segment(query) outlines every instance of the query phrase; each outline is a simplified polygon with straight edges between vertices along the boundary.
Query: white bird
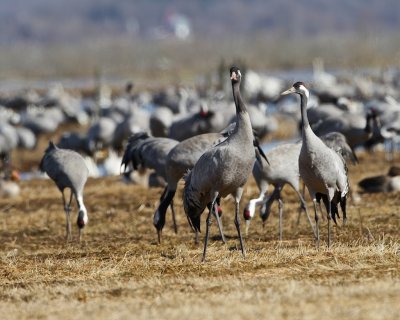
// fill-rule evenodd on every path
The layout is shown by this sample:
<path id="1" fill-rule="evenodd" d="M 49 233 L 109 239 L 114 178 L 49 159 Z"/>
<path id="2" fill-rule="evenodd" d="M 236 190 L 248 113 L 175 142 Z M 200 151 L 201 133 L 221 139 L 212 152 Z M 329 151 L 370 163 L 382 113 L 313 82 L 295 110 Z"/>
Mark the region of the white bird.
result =
<path id="1" fill-rule="evenodd" d="M 46 172 L 49 177 L 53 180 L 61 192 L 66 216 L 67 241 L 72 237 L 71 232 L 70 213 L 72 200 L 75 195 L 78 207 L 78 213 L 77 224 L 79 228 L 79 241 L 82 235 L 82 230 L 88 222 L 87 210 L 83 201 L 83 190 L 87 180 L 88 174 L 88 169 L 82 156 L 73 150 L 59 149 L 51 140 L 39 165 L 41 171 Z M 71 190 L 69 202 L 67 203 L 65 198 L 64 191 L 67 187 Z"/>
<path id="2" fill-rule="evenodd" d="M 190 224 L 192 228 L 197 234 L 200 230 L 200 217 L 207 205 L 211 203 L 206 225 L 206 232 L 204 244 L 204 248 L 202 260 L 205 261 L 212 212 L 215 208 L 215 203 L 218 197 L 225 197 L 231 193 L 235 199 L 235 223 L 240 241 L 243 256 L 245 257 L 245 250 L 242 235 L 240 230 L 239 203 L 243 192 L 243 188 L 248 179 L 254 164 L 255 158 L 255 151 L 253 145 L 253 134 L 249 115 L 240 93 L 241 71 L 234 65 L 230 71 L 234 102 L 235 100 L 237 118 L 235 128 L 232 134 L 224 141 L 209 150 L 202 155 L 192 170 L 185 178 L 186 181 L 183 194 L 183 200 L 184 208 Z M 215 218 L 219 218 L 217 213 Z"/>
<path id="3" fill-rule="evenodd" d="M 300 175 L 309 191 L 312 201 L 313 199 L 317 237 L 317 246 L 319 246 L 319 228 L 317 210 L 317 200 L 322 198 L 327 209 L 328 215 L 328 248 L 331 244 L 331 218 L 336 222 L 336 214 L 338 214 L 338 204 L 340 203 L 343 213 L 343 222 L 345 222 L 346 216 L 346 196 L 349 190 L 347 171 L 344 159 L 337 153 L 324 144 L 322 140 L 314 134 L 310 126 L 308 121 L 306 109 L 309 92 L 302 82 L 297 82 L 290 88 L 281 94 L 295 93 L 300 95 L 301 101 L 302 129 L 302 146 L 299 158 L 299 167 Z"/>

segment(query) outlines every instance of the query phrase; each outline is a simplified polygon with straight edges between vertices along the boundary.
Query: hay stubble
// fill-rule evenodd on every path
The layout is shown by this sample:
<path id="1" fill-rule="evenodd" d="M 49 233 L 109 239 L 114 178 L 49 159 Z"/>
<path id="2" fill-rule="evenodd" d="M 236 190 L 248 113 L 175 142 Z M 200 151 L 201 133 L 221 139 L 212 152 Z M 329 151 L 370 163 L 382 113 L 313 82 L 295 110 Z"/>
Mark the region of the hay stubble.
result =
<path id="1" fill-rule="evenodd" d="M 238 248 L 233 218 L 233 203 L 229 198 L 223 201 L 223 221 L 228 241 L 226 246 L 219 240 L 216 224 L 212 226 L 212 238 L 206 263 L 200 263 L 201 247 L 195 246 L 180 201 L 181 192 L 177 193 L 176 210 L 178 214 L 179 234 L 173 234 L 169 213 L 163 235 L 163 243 L 158 245 L 152 218 L 161 190 L 123 184 L 118 177 L 89 180 L 84 193 L 90 221 L 85 231 L 83 243 L 65 243 L 64 216 L 59 192 L 50 180 L 36 180 L 21 182 L 22 195 L 12 200 L 0 199 L 1 232 L 0 253 L 0 313 L 9 319 L 56 318 L 140 319 L 157 318 L 189 318 L 194 319 L 227 317 L 231 319 L 265 317 L 277 319 L 294 318 L 317 319 L 396 319 L 400 311 L 400 252 L 399 237 L 400 215 L 398 194 L 361 195 L 359 203 L 354 204 L 350 200 L 348 225 L 335 227 L 333 248 L 328 250 L 324 244 L 317 252 L 304 215 L 298 228 L 295 223 L 298 204 L 295 194 L 286 187 L 284 191 L 284 230 L 282 242 L 277 241 L 277 227 L 276 206 L 264 230 L 257 216 L 252 223 L 249 236 L 245 240 L 248 251 L 248 258 L 244 261 Z M 385 171 L 388 166 L 381 154 L 370 155 L 362 154 L 360 166 L 350 168 L 352 184 L 364 176 Z M 244 202 L 259 192 L 251 179 L 244 196 Z M 322 236 L 326 241 L 326 225 L 323 221 Z M 73 237 L 77 238 L 76 226 Z"/>

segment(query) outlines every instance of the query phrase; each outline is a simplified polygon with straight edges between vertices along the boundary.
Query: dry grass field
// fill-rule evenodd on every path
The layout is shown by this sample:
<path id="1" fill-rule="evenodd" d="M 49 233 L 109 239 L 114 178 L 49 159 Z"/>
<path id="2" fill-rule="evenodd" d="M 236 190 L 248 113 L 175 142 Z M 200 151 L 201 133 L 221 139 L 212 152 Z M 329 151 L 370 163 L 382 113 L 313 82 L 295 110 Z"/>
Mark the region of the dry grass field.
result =
<path id="1" fill-rule="evenodd" d="M 212 236 L 206 263 L 200 263 L 202 246 L 196 246 L 186 220 L 178 192 L 176 204 L 180 234 L 173 234 L 169 213 L 162 244 L 158 246 L 156 232 L 152 225 L 152 217 L 162 190 L 124 184 L 118 176 L 89 180 L 84 193 L 90 219 L 81 243 L 77 242 L 76 214 L 74 209 L 73 222 L 74 240 L 67 244 L 65 240 L 65 220 L 59 192 L 51 180 L 41 179 L 21 182 L 22 193 L 18 198 L 0 200 L 0 319 L 222 319 L 263 318 L 282 319 L 398 319 L 400 312 L 400 194 L 360 194 L 357 201 L 349 201 L 347 227 L 334 227 L 334 246 L 328 250 L 325 242 L 327 234 L 326 221 L 321 224 L 322 246 L 316 251 L 309 227 L 303 215 L 300 225 L 296 226 L 298 202 L 294 193 L 287 186 L 284 191 L 284 241 L 278 242 L 277 205 L 263 230 L 258 215 L 252 223 L 249 235 L 244 239 L 248 252 L 247 260 L 241 257 L 233 221 L 233 202 L 230 198 L 223 201 L 223 222 L 228 241 L 226 246 L 219 239 L 216 224 L 212 225 Z M 360 165 L 349 167 L 354 191 L 358 191 L 355 182 L 365 176 L 386 171 L 389 165 L 381 153 L 360 155 Z M 252 178 L 246 188 L 241 208 L 249 198 L 259 193 Z"/>

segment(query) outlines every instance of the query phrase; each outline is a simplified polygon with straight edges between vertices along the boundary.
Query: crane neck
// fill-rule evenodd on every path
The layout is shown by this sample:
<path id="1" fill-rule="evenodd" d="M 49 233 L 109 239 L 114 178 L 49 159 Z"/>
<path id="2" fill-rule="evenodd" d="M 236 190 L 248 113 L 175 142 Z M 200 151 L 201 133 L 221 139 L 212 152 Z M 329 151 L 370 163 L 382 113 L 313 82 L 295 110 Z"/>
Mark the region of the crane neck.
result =
<path id="1" fill-rule="evenodd" d="M 366 125 L 364 129 L 365 132 L 369 134 L 369 132 L 370 134 L 372 130 L 371 126 L 372 128 L 371 123 L 372 122 L 371 119 L 372 117 L 369 115 L 367 115 L 366 118 Z"/>
<path id="2" fill-rule="evenodd" d="M 77 195 L 76 198 L 77 203 L 78 205 L 78 209 L 81 210 L 86 211 L 86 208 L 83 201 L 83 197 L 81 195 Z"/>
<path id="3" fill-rule="evenodd" d="M 179 113 L 183 115 L 188 113 L 187 107 L 187 103 L 188 97 L 186 94 L 183 94 L 180 100 L 178 105 Z"/>
<path id="4" fill-rule="evenodd" d="M 173 199 L 176 192 L 176 191 L 168 189 L 168 192 L 163 199 L 160 204 L 154 216 L 153 221 L 154 224 L 158 224 L 161 219 L 163 225 L 164 227 L 165 222 L 165 217 L 168 206 L 170 205 Z"/>
<path id="5" fill-rule="evenodd" d="M 310 125 L 309 124 L 307 113 L 307 105 L 308 99 L 306 95 L 302 94 L 300 95 L 301 99 L 301 108 L 302 126 L 303 130 L 307 129 Z"/>
<path id="6" fill-rule="evenodd" d="M 236 108 L 236 112 L 237 114 L 246 113 L 247 111 L 247 109 L 243 101 L 240 91 L 240 81 L 234 83 L 232 83 L 233 95 L 233 96 Z"/>

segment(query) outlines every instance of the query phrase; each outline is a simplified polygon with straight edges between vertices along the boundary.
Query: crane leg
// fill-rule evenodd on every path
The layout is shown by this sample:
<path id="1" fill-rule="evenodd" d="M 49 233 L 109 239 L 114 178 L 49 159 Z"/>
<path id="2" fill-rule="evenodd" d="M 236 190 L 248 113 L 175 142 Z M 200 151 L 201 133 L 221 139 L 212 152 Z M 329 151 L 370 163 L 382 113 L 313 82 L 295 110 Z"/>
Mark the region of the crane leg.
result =
<path id="1" fill-rule="evenodd" d="M 211 217 L 213 210 L 216 201 L 217 195 L 216 195 L 213 200 L 211 204 L 211 206 L 209 210 L 209 213 L 206 220 L 206 231 L 204 243 L 204 247 L 203 251 L 202 262 L 206 261 L 205 260 L 208 243 L 209 233 L 209 229 L 211 225 Z"/>
<path id="2" fill-rule="evenodd" d="M 314 227 L 311 220 L 307 207 L 307 205 L 303 196 L 298 192 L 298 195 L 301 202 L 301 204 L 300 211 L 302 207 L 303 208 L 306 214 L 307 220 L 312 229 L 314 236 L 317 237 L 315 228 Z M 299 220 L 300 215 L 300 213 L 298 219 Z M 300 222 L 298 220 L 298 223 Z"/>
<path id="3" fill-rule="evenodd" d="M 393 136 L 390 140 L 390 153 L 388 157 L 389 162 L 390 161 L 394 161 L 394 158 L 395 144 Z"/>
<path id="4" fill-rule="evenodd" d="M 299 226 L 300 222 L 301 214 L 304 208 L 305 211 L 306 209 L 303 205 L 302 203 L 301 203 L 298 209 L 298 214 L 296 222 L 296 225 Z"/>
<path id="5" fill-rule="evenodd" d="M 317 205 L 315 197 L 313 200 L 314 208 L 315 225 L 316 231 L 316 236 L 315 238 L 316 242 L 316 246 L 318 250 L 319 248 L 320 241 L 319 230 L 319 220 L 317 210 Z"/>
<path id="6" fill-rule="evenodd" d="M 71 226 L 70 217 L 71 205 L 73 194 L 71 190 L 70 199 L 68 203 L 66 202 L 65 197 L 64 191 L 63 189 L 62 194 L 63 202 L 65 214 L 66 214 L 66 240 L 68 241 L 72 239 Z"/>
<path id="7" fill-rule="evenodd" d="M 222 240 L 224 244 L 226 244 L 226 240 L 224 235 L 223 230 L 221 219 L 218 212 L 218 207 L 217 203 L 215 203 L 213 208 L 213 213 L 216 218 L 217 223 L 219 231 L 221 236 L 221 240 Z"/>
<path id="8" fill-rule="evenodd" d="M 328 248 L 332 247 L 331 246 L 331 222 L 332 218 L 331 213 L 332 210 L 331 209 L 332 205 L 330 199 L 328 202 L 328 212 L 329 210 L 328 215 Z"/>
<path id="9" fill-rule="evenodd" d="M 243 188 L 239 188 L 236 193 L 235 202 L 235 224 L 238 234 L 240 242 L 243 258 L 246 258 L 246 251 L 244 245 L 243 239 L 240 228 L 239 206 L 240 200 L 243 192 Z"/>
<path id="10" fill-rule="evenodd" d="M 297 223 L 296 221 L 297 227 L 300 223 L 301 214 L 302 210 L 306 210 L 305 211 L 307 215 L 308 220 L 311 221 L 309 216 L 308 213 L 306 204 L 304 198 L 305 200 L 305 184 L 303 183 L 302 193 L 301 194 L 299 190 L 296 190 L 297 193 L 301 201 L 300 208 L 299 206 L 298 212 Z M 312 224 L 310 224 L 312 228 Z M 314 232 L 314 229 L 313 230 Z M 315 232 L 314 233 L 315 235 Z"/>
<path id="11" fill-rule="evenodd" d="M 67 242 L 71 240 L 72 240 L 71 229 L 70 214 L 70 210 L 68 209 L 66 209 L 66 234 L 67 232 L 66 238 Z"/>
<path id="12" fill-rule="evenodd" d="M 322 206 L 321 201 L 318 201 L 319 209 L 319 210 L 321 214 L 322 220 L 326 221 L 324 220 L 326 220 L 326 215 L 324 214 Z M 326 210 L 328 210 L 327 208 L 326 206 Z M 328 212 L 327 213 L 328 215 Z"/>
<path id="13" fill-rule="evenodd" d="M 279 240 L 282 241 L 282 220 L 283 206 L 283 202 L 280 198 L 278 201 L 279 207 Z"/>
<path id="14" fill-rule="evenodd" d="M 70 191 L 70 197 L 68 205 L 67 205 L 69 213 L 71 212 L 71 206 L 73 198 L 73 193 L 71 189 Z M 70 218 L 70 214 L 68 215 L 69 219 L 69 227 L 70 239 L 72 239 L 71 227 Z M 81 237 L 81 232 L 79 235 L 79 241 Z"/>
<path id="15" fill-rule="evenodd" d="M 176 221 L 176 217 L 174 207 L 174 205 L 173 198 L 170 203 L 170 206 L 172 214 L 172 218 L 175 235 L 176 234 L 178 233 L 178 229 Z"/>
<path id="16" fill-rule="evenodd" d="M 281 198 L 281 194 L 279 189 L 278 198 L 279 216 L 279 241 L 282 241 L 282 222 L 283 206 L 283 202 Z"/>

